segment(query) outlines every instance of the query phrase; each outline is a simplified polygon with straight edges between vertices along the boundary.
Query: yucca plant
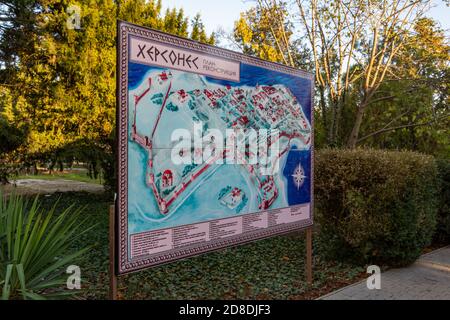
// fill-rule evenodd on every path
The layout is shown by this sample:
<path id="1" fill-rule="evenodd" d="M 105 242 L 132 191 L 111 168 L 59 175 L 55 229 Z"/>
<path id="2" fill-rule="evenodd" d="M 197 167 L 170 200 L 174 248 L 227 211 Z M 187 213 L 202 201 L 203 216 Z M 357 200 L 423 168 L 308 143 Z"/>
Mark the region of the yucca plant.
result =
<path id="1" fill-rule="evenodd" d="M 76 239 L 86 232 L 85 224 L 80 215 L 81 208 L 75 209 L 73 205 L 57 214 L 57 201 L 50 210 L 42 208 L 37 196 L 30 202 L 22 196 L 14 194 L 5 197 L 0 193 L 0 298 L 5 299 L 46 299 L 53 298 L 60 299 L 73 294 L 74 290 L 66 290 L 67 273 L 65 268 L 72 263 L 89 248 L 73 251 L 71 247 Z"/>

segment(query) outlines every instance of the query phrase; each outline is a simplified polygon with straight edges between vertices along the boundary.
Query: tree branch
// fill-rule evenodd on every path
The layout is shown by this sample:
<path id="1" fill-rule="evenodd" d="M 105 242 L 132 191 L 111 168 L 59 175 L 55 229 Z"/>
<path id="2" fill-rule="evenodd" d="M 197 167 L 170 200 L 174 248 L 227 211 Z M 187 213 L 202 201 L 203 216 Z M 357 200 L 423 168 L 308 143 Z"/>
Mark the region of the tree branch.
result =
<path id="1" fill-rule="evenodd" d="M 360 142 L 369 138 L 386 132 L 393 131 L 400 129 L 414 127 L 425 126 L 430 125 L 440 120 L 449 116 L 450 116 L 449 114 L 447 114 L 435 119 L 426 122 L 418 123 L 411 123 L 394 127 L 381 129 L 369 134 L 357 140 L 357 143 L 361 143 Z"/>

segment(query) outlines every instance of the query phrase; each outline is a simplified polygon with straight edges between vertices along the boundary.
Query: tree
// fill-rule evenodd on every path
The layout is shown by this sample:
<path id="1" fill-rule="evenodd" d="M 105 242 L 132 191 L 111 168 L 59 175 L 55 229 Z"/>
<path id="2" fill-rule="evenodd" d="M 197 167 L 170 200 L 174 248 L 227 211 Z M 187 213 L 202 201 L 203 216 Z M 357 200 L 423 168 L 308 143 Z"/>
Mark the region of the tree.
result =
<path id="1" fill-rule="evenodd" d="M 14 1 L 0 1 L 0 17 L 7 17 L 0 20 L 1 31 L 0 48 L 4 67 L 0 69 L 0 88 L 10 88 L 12 107 L 11 116 L 8 120 L 10 124 L 17 127 L 27 125 L 29 132 L 22 155 L 23 161 L 34 163 L 38 161 L 54 163 L 61 161 L 71 161 L 75 159 L 91 163 L 93 167 L 103 166 L 104 170 L 114 169 L 115 85 L 115 52 L 116 18 L 182 36 L 188 36 L 188 19 L 182 10 L 172 9 L 162 14 L 161 1 L 131 0 L 114 1 L 110 0 L 95 1 L 91 0 L 68 1 L 62 0 L 42 0 L 20 2 Z M 69 28 L 67 23 L 74 13 L 69 9 L 74 6 L 78 8 L 80 28 Z M 18 26 L 27 32 L 25 37 L 17 30 Z M 108 171 L 107 176 L 113 178 L 114 172 Z M 27 17 L 23 23 L 21 17 Z"/>
<path id="2" fill-rule="evenodd" d="M 392 63 L 404 44 L 404 40 L 410 32 L 414 24 L 427 8 L 430 1 L 391 0 L 346 1 L 338 0 L 327 1 L 315 0 L 295 0 L 287 10 L 290 14 L 289 20 L 294 21 L 294 16 L 300 17 L 300 22 L 298 39 L 306 39 L 311 50 L 323 124 L 329 145 L 340 145 L 344 142 L 339 141 L 343 108 L 351 90 L 357 90 L 361 93 L 354 102 L 356 105 L 352 127 L 345 144 L 350 148 L 354 148 L 358 141 L 364 116 L 385 77 L 393 72 Z M 271 33 L 276 43 L 289 42 L 289 38 L 282 36 L 290 33 L 285 23 L 279 23 L 279 15 L 272 15 L 269 24 L 277 27 Z M 276 0 L 257 0 L 257 7 L 261 10 L 284 7 L 284 3 Z M 273 47 L 280 53 L 291 50 L 292 46 L 287 45 L 279 46 Z M 258 30 L 253 25 L 251 30 Z M 289 51 L 283 54 L 289 56 Z"/>
<path id="3" fill-rule="evenodd" d="M 34 12 L 37 8 L 36 2 L 32 0 L 24 0 L 20 1 L 12 0 L 0 0 L 0 36 L 2 40 L 0 43 L 0 53 L 1 73 L 4 78 L 6 72 L 17 66 L 17 57 L 22 53 L 31 50 L 31 45 L 33 41 L 33 37 L 31 35 L 36 33 L 36 16 Z"/>
<path id="4" fill-rule="evenodd" d="M 209 37 L 208 37 L 203 24 L 201 20 L 201 17 L 199 13 L 191 20 L 191 22 L 192 30 L 190 36 L 191 39 L 194 40 L 205 43 L 213 45 L 215 42 L 215 36 L 213 32 Z"/>
<path id="5" fill-rule="evenodd" d="M 258 1 L 259 5 L 241 14 L 239 20 L 235 22 L 233 37 L 235 43 L 243 53 L 255 56 L 262 59 L 286 64 L 295 67 L 310 69 L 309 51 L 305 47 L 301 45 L 301 39 L 293 39 L 294 27 L 292 22 L 288 20 L 289 17 L 285 2 L 279 2 L 267 3 L 265 5 L 260 1 Z"/>
<path id="6" fill-rule="evenodd" d="M 184 17 L 184 12 L 182 8 L 178 11 L 174 8 L 171 10 L 167 10 L 164 18 L 162 24 L 161 30 L 184 37 L 188 37 L 188 18 Z"/>
<path id="7" fill-rule="evenodd" d="M 9 121 L 13 116 L 12 104 L 13 104 L 12 96 L 9 89 L 0 86 L 0 184 L 8 183 L 8 176 L 17 170 L 17 165 L 14 160 L 14 154 L 12 154 L 22 147 L 27 135 L 27 128 L 24 126 L 15 126 Z M 19 104 L 24 101 L 18 101 L 15 103 Z"/>
<path id="8" fill-rule="evenodd" d="M 424 18 L 417 21 L 414 27 L 414 32 L 405 39 L 404 45 L 397 56 L 393 61 L 393 73 L 387 77 L 374 97 L 373 106 L 367 113 L 368 121 L 362 127 L 362 135 L 357 142 L 385 148 L 404 147 L 410 149 L 448 157 L 450 153 L 448 143 L 450 119 L 449 98 L 450 68 L 450 46 L 446 41 L 445 33 L 432 19 Z"/>
<path id="9" fill-rule="evenodd" d="M 12 103 L 13 103 L 11 95 L 8 89 L 0 87 L 0 155 L 3 155 L 15 150 L 22 145 L 24 138 L 26 134 L 26 127 L 18 127 L 11 124 L 10 120 L 13 116 Z"/>

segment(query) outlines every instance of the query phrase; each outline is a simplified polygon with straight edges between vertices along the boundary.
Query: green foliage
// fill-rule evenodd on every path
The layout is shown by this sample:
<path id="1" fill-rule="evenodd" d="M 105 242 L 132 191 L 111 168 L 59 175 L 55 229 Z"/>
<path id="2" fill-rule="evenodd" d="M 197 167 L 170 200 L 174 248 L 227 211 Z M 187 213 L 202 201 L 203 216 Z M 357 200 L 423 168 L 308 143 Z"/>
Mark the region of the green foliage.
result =
<path id="1" fill-rule="evenodd" d="M 163 190 L 162 192 L 163 196 L 166 196 L 170 194 L 175 188 L 175 186 L 172 187 L 168 189 Z"/>
<path id="2" fill-rule="evenodd" d="M 118 278 L 119 298 L 124 299 L 185 299 L 189 300 L 208 299 L 298 299 L 304 294 L 310 292 L 305 279 L 305 246 L 303 233 L 288 236 L 280 236 L 240 246 L 181 260 Z M 78 264 L 82 271 L 82 290 L 80 299 L 108 299 L 108 217 L 106 213 L 112 201 L 110 197 L 102 194 L 80 193 L 63 193 L 58 208 L 74 203 L 78 206 L 86 206 L 88 224 L 97 224 L 73 244 L 74 250 L 92 244 L 92 249 L 82 255 Z M 314 288 L 330 289 L 330 285 L 350 283 L 356 280 L 364 271 L 364 267 L 325 261 L 314 242 Z M 43 199 L 45 207 L 51 207 L 59 195 L 52 195 Z"/>
<path id="3" fill-rule="evenodd" d="M 186 176 L 193 170 L 197 167 L 197 164 L 189 164 L 191 165 L 187 165 L 183 168 L 182 177 L 184 178 Z"/>
<path id="4" fill-rule="evenodd" d="M 170 102 L 166 105 L 166 109 L 173 112 L 177 112 L 179 110 L 178 106 L 174 104 L 171 102 Z"/>
<path id="5" fill-rule="evenodd" d="M 228 185 L 228 186 L 225 187 L 221 189 L 218 196 L 218 200 L 221 200 L 227 193 L 231 191 L 232 187 Z"/>
<path id="6" fill-rule="evenodd" d="M 13 126 L 4 119 L 0 118 L 0 154 L 8 153 L 16 149 L 21 146 L 25 138 L 25 132 Z"/>
<path id="7" fill-rule="evenodd" d="M 244 194 L 241 202 L 236 209 L 236 213 L 240 213 L 241 211 L 246 205 L 248 201 L 248 199 L 246 195 Z"/>
<path id="8" fill-rule="evenodd" d="M 207 115 L 204 113 L 198 110 L 195 113 L 199 120 L 200 121 L 207 122 L 209 119 L 208 115 Z M 194 120 L 194 121 L 198 122 L 195 120 Z"/>
<path id="9" fill-rule="evenodd" d="M 4 198 L 0 193 L 0 286 L 2 290 L 2 299 L 35 299 L 58 298 L 71 295 L 75 292 L 65 290 L 67 275 L 64 268 L 73 263 L 78 257 L 87 252 L 88 248 L 74 251 L 69 248 L 79 236 L 91 229 L 86 228 L 80 214 L 80 209 L 74 210 L 72 205 L 57 215 L 55 208 L 57 204 L 48 210 L 42 209 L 37 197 L 30 203 L 22 197 L 14 194 Z"/>
<path id="10" fill-rule="evenodd" d="M 436 236 L 437 240 L 448 242 L 450 241 L 450 160 L 446 159 L 439 159 L 437 161 L 440 183 L 440 194 L 438 216 L 438 220 Z"/>
<path id="11" fill-rule="evenodd" d="M 240 47 L 242 51 L 246 54 L 252 55 L 265 60 L 283 63 L 289 65 L 309 69 L 308 58 L 309 52 L 298 39 L 294 41 L 294 27 L 292 21 L 290 20 L 286 3 L 282 2 L 270 4 L 267 8 L 258 6 L 240 14 L 240 18 L 235 23 L 233 33 L 233 37 L 235 41 Z"/>
<path id="12" fill-rule="evenodd" d="M 196 103 L 191 100 L 189 100 L 188 105 L 191 110 L 194 110 L 196 107 Z"/>
<path id="13" fill-rule="evenodd" d="M 34 13 L 36 9 L 36 1 L 32 0 L 23 0 L 19 1 L 15 0 L 0 0 L 0 25 L 0 37 L 5 40 L 0 41 L 0 66 L 4 66 L 5 69 L 0 68 L 0 84 L 9 75 L 16 62 L 16 58 L 19 54 L 32 52 L 34 38 L 29 35 L 36 30 L 35 29 L 36 17 Z"/>
<path id="14" fill-rule="evenodd" d="M 184 37 L 188 37 L 188 18 L 185 18 L 183 8 L 178 11 L 174 8 L 171 10 L 167 10 L 164 17 L 162 26 L 161 30 Z"/>
<path id="15" fill-rule="evenodd" d="M 18 126 L 11 123 L 10 120 L 14 115 L 12 96 L 10 90 L 0 85 L 0 184 L 4 184 L 8 182 L 8 177 L 17 172 L 18 166 L 14 152 L 24 145 L 23 144 L 27 136 L 27 129 L 26 125 Z M 17 101 L 17 104 L 21 104 L 24 101 Z"/>
<path id="16" fill-rule="evenodd" d="M 209 37 L 208 37 L 205 30 L 203 23 L 202 23 L 200 14 L 198 14 L 191 20 L 192 30 L 190 36 L 191 39 L 194 40 L 205 43 L 209 44 L 214 45 L 215 41 L 215 36 L 213 32 Z"/>
<path id="17" fill-rule="evenodd" d="M 131 0 L 114 1 L 110 0 L 99 1 L 85 0 L 72 1 L 54 0 L 39 1 L 0 1 L 0 14 L 7 20 L 0 22 L 0 97 L 5 91 L 7 95 L 0 103 L 0 113 L 7 112 L 8 126 L 14 128 L 28 127 L 29 131 L 27 136 L 20 139 L 23 144 L 20 154 L 20 161 L 33 167 L 37 162 L 54 164 L 60 162 L 70 162 L 76 160 L 90 163 L 94 178 L 101 168 L 104 172 L 106 185 L 111 187 L 115 185 L 114 158 L 115 98 L 116 28 L 116 18 L 188 38 L 189 20 L 182 10 L 172 9 L 163 13 L 161 1 Z M 80 29 L 71 29 L 66 26 L 72 13 L 67 10 L 70 6 L 78 6 L 80 10 Z M 206 37 L 200 17 L 194 19 L 197 40 L 214 44 L 214 36 Z M 8 108 L 5 112 L 1 106 L 5 100 Z"/>
<path id="18" fill-rule="evenodd" d="M 18 167 L 14 160 L 9 154 L 14 151 L 21 146 L 26 135 L 26 133 L 22 130 L 9 124 L 6 120 L 2 119 L 0 114 L 0 185 L 8 183 L 8 178 L 14 173 L 16 173 Z"/>
<path id="19" fill-rule="evenodd" d="M 316 145 L 331 147 L 354 146 L 391 149 L 407 149 L 442 156 L 450 155 L 449 130 L 449 87 L 450 79 L 449 61 L 450 48 L 444 32 L 436 22 L 421 15 L 410 14 L 406 24 L 399 23 L 399 19 L 392 19 L 400 7 L 425 6 L 429 1 L 413 2 L 400 0 L 395 8 L 388 2 L 380 2 L 375 6 L 359 1 L 351 1 L 342 6 L 342 1 L 297 1 L 293 3 L 281 1 L 256 1 L 254 6 L 243 13 L 235 23 L 233 38 L 236 44 L 244 53 L 308 70 L 315 72 L 316 88 L 315 107 Z M 372 62 L 376 62 L 373 68 L 369 68 Z"/>
<path id="20" fill-rule="evenodd" d="M 316 220 L 320 226 L 320 237 L 328 256 L 335 259 L 347 259 L 363 262 L 396 266 L 410 264 L 420 255 L 423 248 L 431 242 L 436 223 L 438 184 L 436 163 L 432 157 L 412 152 L 400 152 L 357 149 L 353 150 L 340 150 L 326 149 L 316 152 L 315 164 Z"/>
<path id="21" fill-rule="evenodd" d="M 365 115 L 366 120 L 361 129 L 361 137 L 360 144 L 373 147 L 393 149 L 404 148 L 441 157 L 450 157 L 450 110 L 449 106 L 450 80 L 450 47 L 445 37 L 445 33 L 432 19 L 424 18 L 416 22 L 413 33 L 406 38 L 404 45 L 395 59 L 395 76 L 391 76 L 381 85 Z M 351 97 L 348 105 L 355 104 L 355 99 Z"/>

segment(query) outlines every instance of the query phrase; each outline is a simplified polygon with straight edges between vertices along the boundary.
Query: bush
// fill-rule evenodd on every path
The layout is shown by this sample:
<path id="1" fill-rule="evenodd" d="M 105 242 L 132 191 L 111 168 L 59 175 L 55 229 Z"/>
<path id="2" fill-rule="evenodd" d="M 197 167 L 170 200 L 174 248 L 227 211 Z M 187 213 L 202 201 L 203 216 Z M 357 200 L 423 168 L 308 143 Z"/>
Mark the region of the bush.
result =
<path id="1" fill-rule="evenodd" d="M 8 123 L 8 121 L 2 117 L 0 113 L 0 184 L 4 184 L 8 183 L 8 178 L 12 175 L 16 173 L 18 168 L 16 161 L 15 162 L 16 155 L 13 154 L 15 150 L 19 148 L 23 144 L 26 139 L 26 129 L 20 129 Z"/>
<path id="2" fill-rule="evenodd" d="M 17 176 L 19 171 L 19 167 L 17 164 L 4 159 L 0 158 L 0 185 L 4 185 L 9 183 L 11 177 L 16 176 Z"/>
<path id="3" fill-rule="evenodd" d="M 37 196 L 32 204 L 21 197 L 14 194 L 4 198 L 0 192 L 0 300 L 17 299 L 21 298 L 26 299 L 60 298 L 74 294 L 74 291 L 69 291 L 65 289 L 68 275 L 65 268 L 71 264 L 81 255 L 86 252 L 88 248 L 76 251 L 70 249 L 72 244 L 85 232 L 89 231 L 80 215 L 80 210 L 72 210 L 73 206 L 68 208 L 59 214 L 56 214 L 56 203 L 51 210 L 41 209 Z"/>
<path id="4" fill-rule="evenodd" d="M 439 199 L 438 220 L 437 228 L 436 233 L 436 240 L 444 242 L 450 242 L 450 160 L 441 159 L 437 161 L 440 184 L 440 195 Z"/>
<path id="5" fill-rule="evenodd" d="M 327 149 L 316 152 L 315 164 L 316 220 L 320 227 L 320 239 L 326 255 L 331 259 L 350 260 L 360 263 L 374 263 L 382 265 L 400 266 L 412 263 L 421 253 L 423 248 L 430 244 L 436 225 L 438 179 L 436 165 L 433 157 L 411 152 L 380 151 L 374 150 L 337 150 Z"/>

